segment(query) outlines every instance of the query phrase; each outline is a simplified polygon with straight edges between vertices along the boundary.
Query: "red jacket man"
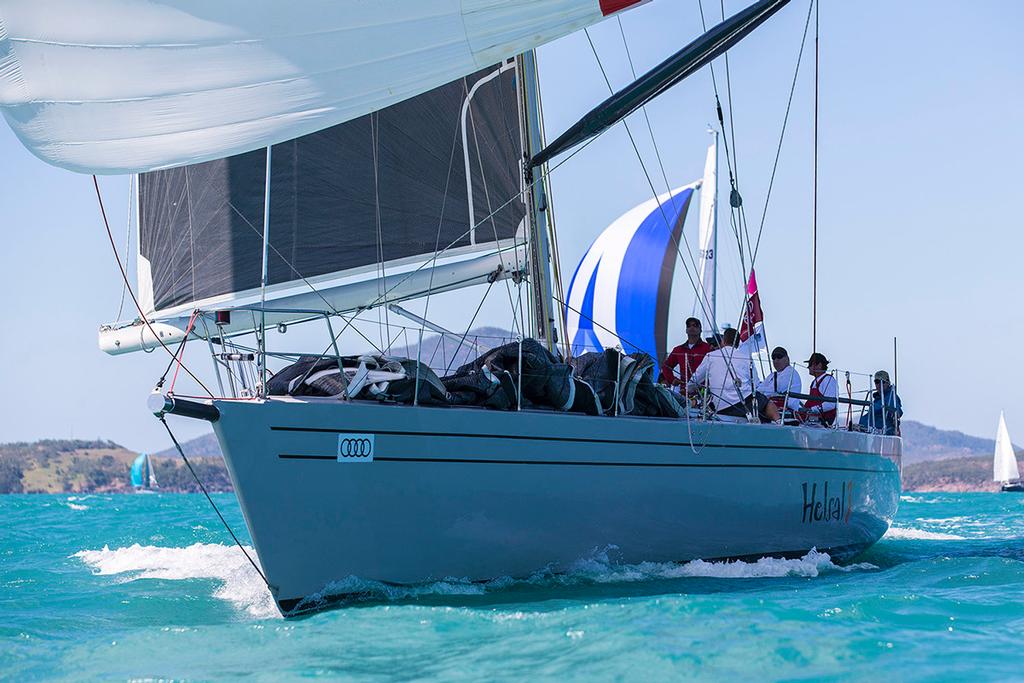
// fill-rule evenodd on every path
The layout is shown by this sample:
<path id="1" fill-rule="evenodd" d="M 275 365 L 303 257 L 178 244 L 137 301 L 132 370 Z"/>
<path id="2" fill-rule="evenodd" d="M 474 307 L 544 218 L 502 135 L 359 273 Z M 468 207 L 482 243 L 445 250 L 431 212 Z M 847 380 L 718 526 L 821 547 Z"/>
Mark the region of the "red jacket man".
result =
<path id="1" fill-rule="evenodd" d="M 662 369 L 662 382 L 670 387 L 678 384 L 685 385 L 704 359 L 704 356 L 712 350 L 711 345 L 701 339 L 702 326 L 700 321 L 696 318 L 691 317 L 686 320 L 687 341 L 673 349 L 667 357 Z"/>

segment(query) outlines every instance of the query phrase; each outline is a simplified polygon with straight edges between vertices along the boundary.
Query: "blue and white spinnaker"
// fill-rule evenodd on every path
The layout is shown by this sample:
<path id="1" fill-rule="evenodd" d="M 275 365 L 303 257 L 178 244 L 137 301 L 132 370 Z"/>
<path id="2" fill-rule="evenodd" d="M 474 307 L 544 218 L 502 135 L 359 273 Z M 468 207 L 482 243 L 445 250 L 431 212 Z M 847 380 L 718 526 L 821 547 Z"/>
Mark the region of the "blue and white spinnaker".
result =
<path id="1" fill-rule="evenodd" d="M 695 190 L 701 185 L 697 182 L 679 188 L 643 203 L 624 214 L 603 231 L 586 253 L 574 273 L 567 297 L 566 318 L 573 354 L 621 346 L 625 353 L 642 351 L 659 360 L 665 358 L 669 301 L 684 221 Z"/>
<path id="2" fill-rule="evenodd" d="M 715 257 L 717 144 L 709 146 L 704 179 L 675 189 L 640 204 L 618 218 L 601 233 L 582 258 L 570 282 L 565 311 L 568 340 L 573 355 L 621 346 L 625 353 L 645 352 L 661 363 L 666 357 L 670 297 L 678 258 L 683 258 L 684 241 L 682 237 L 685 219 L 695 191 L 701 190 L 700 212 L 698 285 L 703 303 L 697 306 L 697 314 L 714 329 L 715 285 Z"/>

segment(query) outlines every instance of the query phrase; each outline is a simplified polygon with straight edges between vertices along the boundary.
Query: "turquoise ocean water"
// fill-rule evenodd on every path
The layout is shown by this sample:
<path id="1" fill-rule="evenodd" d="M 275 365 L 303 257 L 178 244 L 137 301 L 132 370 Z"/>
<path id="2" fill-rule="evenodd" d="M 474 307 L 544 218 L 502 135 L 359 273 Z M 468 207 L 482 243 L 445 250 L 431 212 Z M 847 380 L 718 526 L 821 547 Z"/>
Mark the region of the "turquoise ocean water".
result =
<path id="1" fill-rule="evenodd" d="M 811 678 L 918 680 L 1024 680 L 1024 667 L 1018 657 L 1024 633 L 1024 494 L 904 494 L 895 527 L 855 564 L 839 567 L 817 552 L 798 560 L 763 560 L 757 563 L 617 564 L 613 547 L 581 559 L 571 574 L 478 585 L 452 580 L 399 591 L 352 580 L 375 598 L 368 603 L 289 621 L 278 618 L 269 595 L 200 495 L 0 496 L 0 679 L 220 679 L 249 675 L 269 680 L 312 676 L 387 679 L 556 679 Z M 245 531 L 233 495 L 216 496 L 235 529 Z"/>

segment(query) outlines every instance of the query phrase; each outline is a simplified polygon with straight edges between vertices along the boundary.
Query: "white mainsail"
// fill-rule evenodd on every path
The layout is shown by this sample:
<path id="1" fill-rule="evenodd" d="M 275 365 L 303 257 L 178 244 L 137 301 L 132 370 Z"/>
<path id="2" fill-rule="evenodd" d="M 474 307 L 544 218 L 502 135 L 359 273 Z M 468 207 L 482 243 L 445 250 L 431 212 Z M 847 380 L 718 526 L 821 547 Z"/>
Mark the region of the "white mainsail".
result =
<path id="1" fill-rule="evenodd" d="M 716 311 L 717 249 L 717 132 L 714 132 L 714 141 L 708 150 L 701 190 L 698 253 L 699 279 L 701 290 L 698 294 L 698 299 L 695 305 L 695 314 L 707 319 L 708 327 L 713 331 L 717 331 Z"/>
<path id="2" fill-rule="evenodd" d="M 0 109 L 22 143 L 44 161 L 76 172 L 122 174 L 196 163 L 242 153 L 318 131 L 386 107 L 590 25 L 643 0 L 300 0 L 292 2 L 169 0 L 6 0 L 0 7 Z"/>
<path id="3" fill-rule="evenodd" d="M 993 472 L 993 480 L 999 482 L 1008 482 L 1020 479 L 1020 475 L 1014 449 L 1008 433 L 1003 413 L 1001 411 L 995 445 Z"/>

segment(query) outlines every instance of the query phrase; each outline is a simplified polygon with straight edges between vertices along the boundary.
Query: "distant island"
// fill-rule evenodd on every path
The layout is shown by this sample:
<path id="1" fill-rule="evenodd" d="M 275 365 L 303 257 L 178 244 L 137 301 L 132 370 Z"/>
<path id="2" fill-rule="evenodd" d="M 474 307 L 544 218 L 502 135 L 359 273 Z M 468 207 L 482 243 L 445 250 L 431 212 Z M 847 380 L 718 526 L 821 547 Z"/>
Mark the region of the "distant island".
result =
<path id="1" fill-rule="evenodd" d="M 123 493 L 133 491 L 128 477 L 131 464 L 138 454 L 111 441 L 61 440 L 48 439 L 35 442 L 0 444 L 0 493 Z M 193 477 L 175 451 L 175 457 L 153 457 L 152 464 L 161 492 L 196 492 L 200 490 Z M 233 491 L 222 457 L 218 451 L 214 454 L 191 454 L 188 459 L 209 491 Z M 186 444 L 186 454 L 195 452 Z M 204 441 L 205 436 L 195 441 Z"/>
<path id="2" fill-rule="evenodd" d="M 130 492 L 129 469 L 137 453 L 110 441 L 44 440 L 31 443 L 0 444 L 0 493 L 115 493 Z M 991 480 L 994 441 L 936 428 L 906 419 L 903 424 L 904 450 L 903 487 L 909 491 L 997 491 L 999 486 Z M 208 491 L 226 492 L 232 489 L 216 437 L 211 433 L 181 444 Z M 199 492 L 198 485 L 173 448 L 153 454 L 152 461 L 161 492 Z"/>

